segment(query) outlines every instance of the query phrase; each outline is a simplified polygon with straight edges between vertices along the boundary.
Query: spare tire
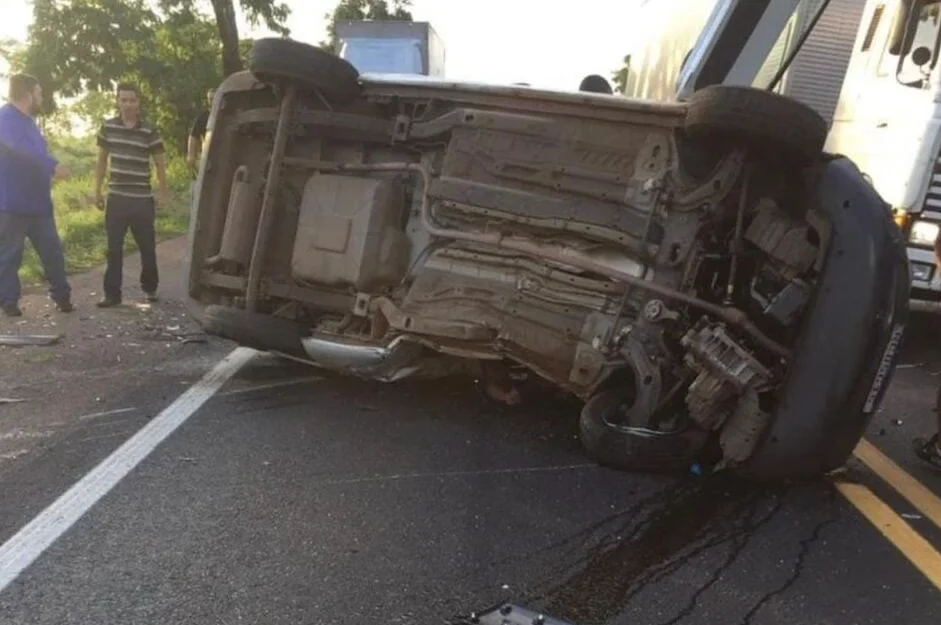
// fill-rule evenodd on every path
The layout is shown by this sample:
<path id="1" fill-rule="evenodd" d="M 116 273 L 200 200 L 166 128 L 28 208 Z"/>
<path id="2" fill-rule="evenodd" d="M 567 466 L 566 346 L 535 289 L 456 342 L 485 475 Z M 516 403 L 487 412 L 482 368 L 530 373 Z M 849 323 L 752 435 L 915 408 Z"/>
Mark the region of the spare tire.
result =
<path id="1" fill-rule="evenodd" d="M 358 83 L 359 73 L 353 65 L 331 53 L 311 45 L 288 39 L 276 38 L 264 38 L 255 41 L 251 50 L 249 68 L 253 74 L 263 81 L 274 84 L 292 82 L 304 87 L 312 87 L 321 92 L 326 99 L 339 104 L 344 104 L 354 99 L 361 91 Z"/>
<path id="2" fill-rule="evenodd" d="M 755 156 L 778 155 L 802 165 L 811 162 L 822 154 L 828 131 L 827 123 L 814 109 L 794 99 L 771 92 L 751 87 L 713 85 L 695 92 L 690 99 L 684 129 L 687 136 L 694 141 L 728 141 L 753 150 Z"/>

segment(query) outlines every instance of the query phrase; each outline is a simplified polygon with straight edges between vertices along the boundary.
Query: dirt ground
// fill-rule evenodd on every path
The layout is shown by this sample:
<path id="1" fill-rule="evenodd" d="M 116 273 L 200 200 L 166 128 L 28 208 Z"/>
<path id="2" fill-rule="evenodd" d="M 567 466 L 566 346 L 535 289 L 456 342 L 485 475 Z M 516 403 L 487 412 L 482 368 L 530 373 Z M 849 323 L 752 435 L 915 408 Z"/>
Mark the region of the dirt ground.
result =
<path id="1" fill-rule="evenodd" d="M 27 452 L 31 446 L 80 420 L 123 408 L 117 388 L 123 395 L 171 368 L 175 376 L 187 368 L 193 373 L 185 378 L 195 380 L 205 371 L 206 364 L 230 347 L 223 342 L 207 338 L 187 316 L 183 302 L 183 266 L 187 241 L 183 237 L 158 245 L 161 284 L 158 303 L 144 304 L 138 281 L 139 257 L 136 253 L 126 258 L 124 266 L 124 305 L 111 309 L 97 309 L 95 304 L 101 296 L 103 267 L 71 278 L 76 311 L 67 315 L 56 312 L 43 287 L 29 288 L 20 303 L 25 315 L 20 319 L 0 318 L 0 336 L 56 335 L 62 337 L 52 346 L 0 347 L 0 463 Z M 153 398 L 154 404 L 173 400 L 182 390 L 178 381 Z"/>

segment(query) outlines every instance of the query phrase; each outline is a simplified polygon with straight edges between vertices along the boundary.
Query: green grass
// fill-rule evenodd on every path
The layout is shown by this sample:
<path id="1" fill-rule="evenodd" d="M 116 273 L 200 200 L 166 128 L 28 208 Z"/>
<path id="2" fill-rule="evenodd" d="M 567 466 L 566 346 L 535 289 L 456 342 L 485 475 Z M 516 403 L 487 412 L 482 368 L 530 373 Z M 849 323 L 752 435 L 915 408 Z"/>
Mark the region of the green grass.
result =
<path id="1" fill-rule="evenodd" d="M 104 224 L 104 213 L 95 206 L 93 200 L 94 184 L 93 171 L 97 154 L 90 139 L 79 140 L 50 141 L 52 152 L 71 169 L 72 177 L 67 180 L 55 182 L 53 188 L 53 199 L 58 230 L 63 242 L 67 271 L 71 274 L 86 271 L 106 262 L 107 242 Z M 172 159 L 168 164 L 168 184 L 171 194 L 170 204 L 158 210 L 156 224 L 158 242 L 185 234 L 188 227 L 189 176 L 184 162 L 180 159 Z M 29 243 L 20 272 L 21 280 L 26 284 L 34 284 L 43 281 L 41 262 Z M 125 241 L 125 254 L 137 251 L 132 237 L 128 234 Z"/>

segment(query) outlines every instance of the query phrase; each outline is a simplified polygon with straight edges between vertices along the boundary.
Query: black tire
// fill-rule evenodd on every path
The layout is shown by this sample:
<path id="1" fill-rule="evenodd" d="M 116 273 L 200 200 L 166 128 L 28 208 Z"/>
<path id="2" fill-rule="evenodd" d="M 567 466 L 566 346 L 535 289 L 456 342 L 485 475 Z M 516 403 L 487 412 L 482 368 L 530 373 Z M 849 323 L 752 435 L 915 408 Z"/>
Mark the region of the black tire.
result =
<path id="1" fill-rule="evenodd" d="M 205 308 L 202 321 L 203 329 L 209 334 L 231 340 L 243 346 L 263 351 L 272 351 L 300 358 L 307 358 L 301 342 L 303 335 L 303 328 L 298 324 L 289 320 L 226 306 L 210 305 Z"/>
<path id="2" fill-rule="evenodd" d="M 794 99 L 764 90 L 748 87 L 716 85 L 701 89 L 692 95 L 684 126 L 685 134 L 694 141 L 729 141 L 743 145 L 755 152 L 755 156 L 767 155 L 772 157 L 778 155 L 802 165 L 820 157 L 828 134 L 827 123 L 814 109 Z"/>
<path id="3" fill-rule="evenodd" d="M 254 42 L 251 51 L 249 66 L 250 71 L 263 81 L 275 84 L 293 82 L 302 87 L 311 87 L 320 91 L 324 97 L 335 103 L 344 104 L 356 98 L 360 91 L 358 80 L 359 74 L 353 65 L 331 53 L 316 47 L 289 39 L 273 38 L 263 38 Z"/>
<path id="4" fill-rule="evenodd" d="M 619 470 L 639 472 L 664 473 L 686 472 L 696 462 L 707 439 L 705 433 L 692 430 L 674 433 L 658 433 L 646 436 L 635 429 L 620 427 L 609 420 L 624 400 L 618 390 L 605 390 L 588 400 L 582 410 L 579 422 L 580 439 L 587 455 L 600 465 Z"/>

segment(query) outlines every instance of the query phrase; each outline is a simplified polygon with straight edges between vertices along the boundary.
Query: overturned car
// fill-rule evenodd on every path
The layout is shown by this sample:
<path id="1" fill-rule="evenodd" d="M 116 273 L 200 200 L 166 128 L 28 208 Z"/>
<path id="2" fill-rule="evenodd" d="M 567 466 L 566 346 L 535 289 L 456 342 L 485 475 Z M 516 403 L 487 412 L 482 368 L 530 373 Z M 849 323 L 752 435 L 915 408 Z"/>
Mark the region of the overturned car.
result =
<path id="1" fill-rule="evenodd" d="M 773 93 L 744 87 L 707 86 L 686 103 L 659 103 L 606 95 L 455 83 L 426 77 L 360 76 L 345 60 L 291 40 L 257 40 L 250 70 L 230 76 L 217 91 L 192 208 L 188 289 L 190 310 L 207 332 L 336 371 L 390 382 L 408 376 L 520 367 L 585 402 L 578 424 L 586 453 L 604 465 L 633 470 L 676 469 L 701 461 L 762 480 L 818 476 L 845 463 L 888 386 L 907 315 L 909 277 L 904 244 L 884 202 L 849 160 L 821 153 L 827 127 L 813 109 Z"/>

